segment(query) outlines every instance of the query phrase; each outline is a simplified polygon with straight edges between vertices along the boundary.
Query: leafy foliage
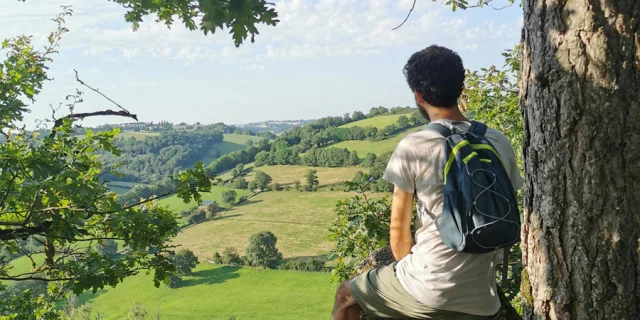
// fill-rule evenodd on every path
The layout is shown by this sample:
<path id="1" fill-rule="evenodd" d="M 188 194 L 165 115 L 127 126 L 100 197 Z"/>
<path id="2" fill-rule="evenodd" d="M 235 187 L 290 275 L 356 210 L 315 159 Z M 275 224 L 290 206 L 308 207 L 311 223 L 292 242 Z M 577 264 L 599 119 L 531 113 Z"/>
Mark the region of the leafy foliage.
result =
<path id="1" fill-rule="evenodd" d="M 228 248 L 225 248 L 221 255 L 222 259 L 222 264 L 233 266 L 241 266 L 243 265 L 243 261 L 242 259 L 235 248 L 231 247 L 226 247 Z"/>
<path id="2" fill-rule="evenodd" d="M 309 169 L 306 174 L 305 177 L 306 181 L 305 190 L 308 191 L 314 191 L 317 187 L 319 184 L 319 182 L 317 174 L 317 170 Z"/>
<path id="3" fill-rule="evenodd" d="M 348 279 L 354 274 L 357 264 L 377 249 L 388 245 L 391 209 L 388 197 L 369 199 L 364 191 L 368 189 L 367 183 L 370 179 L 369 175 L 364 175 L 365 183 L 346 182 L 350 191 L 356 191 L 361 194 L 338 202 L 335 208 L 336 218 L 329 229 L 330 233 L 329 239 L 335 244 L 331 252 L 337 258 L 336 265 L 332 272 L 334 281 L 342 281 Z"/>
<path id="4" fill-rule="evenodd" d="M 251 42 L 255 42 L 255 36 L 259 34 L 256 25 L 263 24 L 274 26 L 279 22 L 277 12 L 272 8 L 270 3 L 264 0 L 219 0 L 211 1 L 177 0 L 144 1 L 134 0 L 109 0 L 120 4 L 128 10 L 125 16 L 126 21 L 132 23 L 134 31 L 138 29 L 145 16 L 156 15 L 156 21 L 164 23 L 169 27 L 173 25 L 176 16 L 182 21 L 185 27 L 192 31 L 198 28 L 206 34 L 215 33 L 218 28 L 222 30 L 228 28 L 236 47 L 240 46 L 250 34 Z"/>
<path id="5" fill-rule="evenodd" d="M 223 191 L 221 195 L 222 197 L 222 201 L 227 204 L 230 205 L 234 204 L 236 200 L 237 194 L 238 193 L 234 190 L 225 190 L 227 191 Z"/>
<path id="6" fill-rule="evenodd" d="M 256 171 L 255 173 L 255 177 L 253 182 L 255 182 L 255 187 L 262 190 L 266 189 L 269 184 L 271 183 L 272 179 L 272 177 L 262 171 Z"/>
<path id="7" fill-rule="evenodd" d="M 87 290 L 97 291 L 107 286 L 115 286 L 125 278 L 142 270 L 152 271 L 155 287 L 166 280 L 175 269 L 171 261 L 168 244 L 179 228 L 174 214 L 168 207 L 160 206 L 153 198 L 126 205 L 119 203 L 114 193 L 108 191 L 102 178 L 108 170 L 96 154 L 103 152 L 116 156 L 121 153 L 114 142 L 118 129 L 95 133 L 87 129 L 83 138 L 77 138 L 74 126 L 77 119 L 108 114 L 136 118 L 126 110 L 89 113 L 78 113 L 74 111 L 82 101 L 82 92 L 78 90 L 68 97 L 69 114 L 54 120 L 54 126 L 43 135 L 25 130 L 19 126 L 28 107 L 48 79 L 46 70 L 62 36 L 67 30 L 63 26 L 65 17 L 71 15 L 72 11 L 66 8 L 54 21 L 58 28 L 50 34 L 45 51 L 36 51 L 31 44 L 31 37 L 23 36 L 7 40 L 2 43 L 2 51 L 6 51 L 6 58 L 0 66 L 0 132 L 5 138 L 0 145 L 0 251 L 16 254 L 25 240 L 35 236 L 42 237 L 44 261 L 40 264 L 31 252 L 25 254 L 32 263 L 30 271 L 18 274 L 11 272 L 11 263 L 0 265 L 0 280 L 50 282 L 47 295 L 32 297 L 29 290 L 13 295 L 3 302 L 1 314 L 13 316 L 17 314 L 40 319 L 55 318 L 54 301 L 70 290 L 77 294 Z M 201 201 L 200 192 L 210 191 L 211 177 L 207 176 L 201 163 L 196 163 L 193 169 L 177 172 L 171 177 L 175 187 L 174 193 L 185 202 L 190 200 Z M 103 240 L 120 240 L 125 250 L 116 259 L 100 254 L 93 249 Z"/>
<path id="8" fill-rule="evenodd" d="M 308 272 L 320 272 L 325 270 L 325 266 L 326 262 L 324 260 L 315 258 L 307 258 L 303 259 L 296 259 L 288 260 L 278 265 L 278 269 L 285 270 L 290 270 Z"/>
<path id="9" fill-rule="evenodd" d="M 180 276 L 188 276 L 192 275 L 192 270 L 196 267 L 199 262 L 198 259 L 191 250 L 185 249 L 181 249 L 174 255 L 172 261 L 176 268 L 176 274 Z"/>
<path id="10" fill-rule="evenodd" d="M 251 266 L 260 266 L 270 268 L 275 268 L 282 258 L 282 254 L 276 249 L 277 237 L 269 231 L 263 231 L 252 235 L 249 240 L 249 245 L 246 250 L 246 257 Z"/>

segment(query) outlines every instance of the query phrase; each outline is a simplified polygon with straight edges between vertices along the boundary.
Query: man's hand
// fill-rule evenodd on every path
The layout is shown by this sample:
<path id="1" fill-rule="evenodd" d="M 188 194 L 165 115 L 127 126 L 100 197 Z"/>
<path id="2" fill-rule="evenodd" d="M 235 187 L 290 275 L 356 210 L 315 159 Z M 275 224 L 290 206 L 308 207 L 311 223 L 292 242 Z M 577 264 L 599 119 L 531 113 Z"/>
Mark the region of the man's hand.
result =
<path id="1" fill-rule="evenodd" d="M 392 205 L 390 224 L 390 246 L 395 259 L 399 260 L 403 258 L 411 252 L 412 243 L 412 239 L 410 227 L 412 218 L 413 200 L 413 194 L 405 191 L 395 186 L 394 191 Z"/>

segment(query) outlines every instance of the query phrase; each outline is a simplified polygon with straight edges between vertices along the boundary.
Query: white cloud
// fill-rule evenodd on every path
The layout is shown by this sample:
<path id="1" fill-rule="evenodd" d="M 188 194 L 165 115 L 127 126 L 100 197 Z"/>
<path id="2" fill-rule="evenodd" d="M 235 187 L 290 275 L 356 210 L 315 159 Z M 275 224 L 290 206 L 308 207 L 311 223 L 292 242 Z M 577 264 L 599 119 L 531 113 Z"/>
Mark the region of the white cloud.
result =
<path id="1" fill-rule="evenodd" d="M 428 1 L 419 1 L 410 18 L 401 29 L 391 31 L 405 18 L 412 4 L 413 0 L 319 0 L 314 2 L 301 0 L 281 0 L 275 3 L 281 21 L 277 27 L 258 25 L 260 33 L 256 38 L 256 44 L 248 42 L 240 48 L 235 48 L 227 30 L 217 31 L 215 35 L 204 36 L 200 31 L 187 31 L 179 22 L 170 29 L 148 17 L 136 33 L 123 19 L 124 9 L 114 3 L 100 0 L 31 0 L 26 3 L 17 2 L 0 4 L 0 38 L 11 36 L 24 32 L 43 39 L 54 25 L 44 23 L 58 12 L 60 3 L 71 2 L 76 13 L 67 20 L 71 33 L 65 36 L 63 50 L 76 50 L 82 54 L 110 61 L 144 59 L 172 59 L 184 64 L 211 61 L 227 64 L 235 64 L 245 69 L 261 69 L 268 60 L 310 59 L 325 56 L 360 56 L 376 54 L 387 49 L 410 44 L 423 45 L 427 43 L 446 42 L 454 44 L 463 50 L 472 51 L 481 48 L 489 41 L 503 43 L 514 42 L 514 28 L 519 28 L 521 21 L 500 24 L 490 21 L 470 25 L 464 15 L 450 14 L 450 8 Z"/>

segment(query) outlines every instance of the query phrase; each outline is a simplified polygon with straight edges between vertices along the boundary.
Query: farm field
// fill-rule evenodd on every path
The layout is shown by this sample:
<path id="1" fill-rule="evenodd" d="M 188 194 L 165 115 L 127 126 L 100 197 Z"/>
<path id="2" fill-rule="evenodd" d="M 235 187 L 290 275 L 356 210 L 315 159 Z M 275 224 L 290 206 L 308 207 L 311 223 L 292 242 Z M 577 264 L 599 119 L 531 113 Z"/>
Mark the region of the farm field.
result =
<path id="1" fill-rule="evenodd" d="M 168 205 L 172 208 L 178 211 L 184 211 L 192 209 L 198 205 L 192 201 L 188 203 L 183 203 L 185 202 L 181 199 L 176 196 L 178 195 L 174 195 L 169 197 L 159 200 L 159 203 L 163 205 Z M 232 188 L 223 187 L 219 186 L 212 186 L 211 191 L 205 193 L 201 193 L 203 200 L 216 201 L 221 207 L 225 207 L 225 205 L 221 199 L 221 193 L 227 190 L 231 190 Z M 238 198 L 239 197 L 247 195 L 251 193 L 249 190 L 241 190 L 235 189 Z"/>
<path id="2" fill-rule="evenodd" d="M 351 179 L 357 171 L 361 171 L 365 172 L 368 169 L 359 167 L 339 167 L 335 168 L 319 167 L 312 167 L 296 165 L 279 165 L 275 166 L 250 167 L 253 169 L 244 177 L 249 181 L 253 181 L 255 175 L 255 171 L 262 171 L 271 176 L 273 180 L 272 183 L 278 183 L 283 186 L 294 184 L 295 180 L 299 180 L 303 186 L 305 183 L 305 174 L 310 169 L 316 170 L 319 182 L 319 186 L 323 186 L 346 181 Z M 231 177 L 227 174 L 226 178 Z"/>
<path id="3" fill-rule="evenodd" d="M 89 302 L 95 315 L 99 311 L 102 320 L 118 320 L 127 318 L 130 308 L 137 302 L 141 303 L 148 312 L 148 317 L 154 319 L 159 311 L 160 319 L 202 319 L 225 320 L 235 317 L 239 320 L 248 319 L 262 320 L 281 319 L 286 320 L 329 319 L 337 284 L 331 283 L 330 273 L 305 273 L 301 272 L 232 267 L 218 267 L 201 260 L 192 277 L 184 277 L 180 286 L 172 289 L 162 285 L 158 289 L 153 286 L 152 275 L 140 274 L 127 279 L 115 288 L 106 288 L 94 294 L 86 293 L 80 296 L 81 302 Z"/>
<path id="4" fill-rule="evenodd" d="M 247 246 L 250 235 L 262 231 L 271 231 L 278 239 L 277 246 L 285 258 L 304 256 L 316 256 L 328 254 L 332 246 L 328 239 L 329 227 L 335 216 L 333 209 L 338 201 L 349 197 L 355 194 L 340 191 L 330 192 L 271 191 L 258 194 L 243 204 L 223 212 L 220 217 L 210 221 L 206 221 L 186 229 L 179 233 L 174 240 L 174 244 L 190 249 L 198 256 L 203 258 L 211 258 L 214 252 L 219 252 L 230 246 L 235 247 L 243 255 Z"/>
<path id="5" fill-rule="evenodd" d="M 418 131 L 424 127 L 419 127 L 415 128 L 412 128 L 406 131 L 400 133 L 390 138 L 384 140 L 376 141 L 370 141 L 366 140 L 362 141 L 345 141 L 324 147 L 326 148 L 345 148 L 351 151 L 356 151 L 359 157 L 363 158 L 369 153 L 373 153 L 379 155 L 385 152 L 389 151 L 393 151 L 400 140 L 405 136 L 410 133 Z"/>
<path id="6" fill-rule="evenodd" d="M 348 128 L 353 127 L 375 127 L 381 129 L 388 125 L 396 123 L 397 119 L 401 116 L 404 115 L 408 117 L 411 115 L 409 114 L 393 114 L 391 115 L 382 115 L 373 117 L 346 124 L 340 127 Z"/>

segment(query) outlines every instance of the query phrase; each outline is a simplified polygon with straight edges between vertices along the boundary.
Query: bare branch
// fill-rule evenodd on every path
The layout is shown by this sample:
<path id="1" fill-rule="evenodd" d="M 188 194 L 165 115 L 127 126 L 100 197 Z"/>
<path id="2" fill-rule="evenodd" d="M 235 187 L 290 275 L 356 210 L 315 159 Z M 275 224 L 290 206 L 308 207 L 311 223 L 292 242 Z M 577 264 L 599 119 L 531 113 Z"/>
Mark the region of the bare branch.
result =
<path id="1" fill-rule="evenodd" d="M 74 69 L 76 80 L 81 84 L 93 91 L 99 94 L 114 104 L 127 113 L 130 114 L 130 112 L 124 108 L 119 104 L 114 101 L 102 93 L 98 90 L 91 87 L 81 80 L 79 79 L 78 72 Z"/>
<path id="2" fill-rule="evenodd" d="M 62 281 L 70 281 L 75 279 L 73 278 L 68 278 L 70 277 L 64 278 L 53 278 L 33 277 L 19 278 L 8 276 L 10 277 L 0 277 L 0 280 L 19 281 L 25 281 L 34 280 L 47 282 Z"/>
<path id="3" fill-rule="evenodd" d="M 396 30 L 402 26 L 409 18 L 411 14 L 415 7 L 417 0 L 414 0 L 411 8 L 403 22 L 401 24 L 391 30 Z"/>
<path id="4" fill-rule="evenodd" d="M 56 129 L 62 125 L 65 119 L 74 119 L 81 120 L 88 117 L 101 116 L 117 116 L 128 117 L 138 121 L 137 116 L 138 115 L 132 114 L 125 110 L 121 111 L 106 110 L 104 111 L 93 112 L 87 113 L 83 113 L 71 114 L 63 118 L 55 120 L 55 124 L 50 135 L 51 138 L 55 137 Z"/>

